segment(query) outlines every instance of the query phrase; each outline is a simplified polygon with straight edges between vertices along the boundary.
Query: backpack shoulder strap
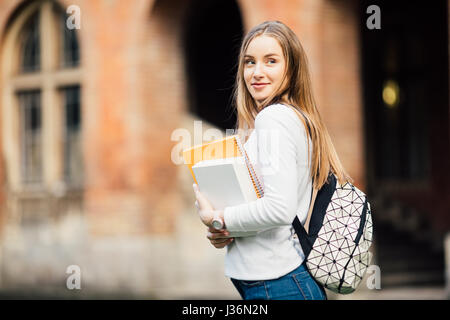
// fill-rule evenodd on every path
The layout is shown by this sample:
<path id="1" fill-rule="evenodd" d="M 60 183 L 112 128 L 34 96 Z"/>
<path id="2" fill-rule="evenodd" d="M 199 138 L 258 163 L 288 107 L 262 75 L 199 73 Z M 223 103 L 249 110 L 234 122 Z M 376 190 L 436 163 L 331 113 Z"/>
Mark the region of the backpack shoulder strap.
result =
<path id="1" fill-rule="evenodd" d="M 318 190 L 314 188 L 314 184 L 311 198 L 310 205 L 308 213 L 307 218 L 304 225 L 305 230 L 308 234 L 309 229 L 309 225 L 311 218 L 314 205 L 315 200 L 317 195 Z"/>
<path id="2" fill-rule="evenodd" d="M 297 235 L 303 251 L 307 257 L 308 256 L 313 244 L 309 238 L 308 233 L 309 229 L 309 225 L 311 218 L 317 193 L 317 190 L 315 189 L 313 183 L 310 204 L 310 205 L 304 227 L 301 223 L 297 215 L 296 215 L 292 224 Z"/>

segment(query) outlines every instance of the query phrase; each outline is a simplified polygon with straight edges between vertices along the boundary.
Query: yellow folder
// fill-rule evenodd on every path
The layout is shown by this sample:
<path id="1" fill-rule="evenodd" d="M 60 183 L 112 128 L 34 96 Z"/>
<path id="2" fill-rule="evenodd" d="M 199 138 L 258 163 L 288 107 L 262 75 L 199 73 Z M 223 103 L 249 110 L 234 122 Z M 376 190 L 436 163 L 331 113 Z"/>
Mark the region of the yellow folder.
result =
<path id="1" fill-rule="evenodd" d="M 195 183 L 198 183 L 195 177 L 192 166 L 201 161 L 208 160 L 229 158 L 236 157 L 244 157 L 254 188 L 258 198 L 263 197 L 263 192 L 262 187 L 256 175 L 238 135 L 232 135 L 196 146 L 183 150 L 183 158 L 190 171 Z"/>

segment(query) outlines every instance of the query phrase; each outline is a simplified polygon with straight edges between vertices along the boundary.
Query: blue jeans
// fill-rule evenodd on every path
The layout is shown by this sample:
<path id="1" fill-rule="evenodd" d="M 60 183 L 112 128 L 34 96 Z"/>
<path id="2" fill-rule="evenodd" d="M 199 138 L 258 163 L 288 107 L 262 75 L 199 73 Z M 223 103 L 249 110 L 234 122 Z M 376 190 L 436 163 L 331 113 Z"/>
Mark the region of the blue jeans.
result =
<path id="1" fill-rule="evenodd" d="M 304 263 L 291 272 L 279 278 L 270 280 L 261 280 L 253 281 L 239 280 L 231 278 L 232 282 L 244 300 L 325 300 L 327 299 L 325 291 L 323 287 L 313 279 L 306 267 Z"/>

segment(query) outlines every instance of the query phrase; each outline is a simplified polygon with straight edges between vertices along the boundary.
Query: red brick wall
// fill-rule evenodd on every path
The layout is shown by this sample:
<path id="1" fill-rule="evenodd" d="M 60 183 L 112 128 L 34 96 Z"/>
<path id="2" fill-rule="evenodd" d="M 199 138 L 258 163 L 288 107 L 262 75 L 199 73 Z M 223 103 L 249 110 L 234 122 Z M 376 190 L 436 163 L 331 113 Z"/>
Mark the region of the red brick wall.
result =
<path id="1" fill-rule="evenodd" d="M 180 209 L 179 195 L 176 183 L 176 167 L 170 160 L 171 147 L 170 136 L 172 131 L 179 126 L 180 111 L 184 110 L 180 51 L 178 47 L 178 17 L 181 4 L 157 2 L 155 7 L 151 1 L 135 1 L 132 6 L 128 1 L 108 2 L 97 2 L 87 9 L 90 17 L 89 44 L 84 55 L 88 69 L 93 97 L 91 103 L 85 103 L 88 124 L 85 129 L 87 175 L 89 179 L 85 194 L 86 211 L 90 221 L 91 231 L 96 234 L 110 233 L 119 234 L 164 233 L 173 231 L 173 222 Z"/>
<path id="2" fill-rule="evenodd" d="M 173 145 L 169 136 L 180 124 L 180 117 L 186 108 L 183 53 L 180 46 L 183 13 L 189 2 L 180 0 L 168 1 L 135 0 L 131 1 L 66 1 L 62 4 L 78 4 L 81 10 L 81 28 L 79 32 L 82 55 L 82 101 L 85 178 L 86 183 L 84 204 L 86 217 L 92 234 L 139 234 L 172 232 L 174 220 L 182 208 L 176 180 L 177 168 L 169 159 Z M 342 160 L 359 186 L 364 186 L 364 163 L 363 158 L 359 77 L 355 12 L 348 1 L 276 1 L 238 0 L 246 30 L 265 20 L 278 19 L 290 26 L 298 35 L 309 57 L 314 88 L 318 103 Z M 16 0 L 0 1 L 0 31 L 4 29 L 5 22 L 20 1 Z M 0 162 L 0 178 L 4 169 Z"/>

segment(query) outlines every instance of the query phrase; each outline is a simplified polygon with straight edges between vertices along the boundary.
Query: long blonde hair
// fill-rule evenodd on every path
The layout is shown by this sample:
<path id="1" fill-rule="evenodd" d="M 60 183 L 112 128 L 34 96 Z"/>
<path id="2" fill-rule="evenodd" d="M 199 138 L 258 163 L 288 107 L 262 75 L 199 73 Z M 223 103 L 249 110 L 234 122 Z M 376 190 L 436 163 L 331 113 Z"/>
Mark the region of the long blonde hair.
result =
<path id="1" fill-rule="evenodd" d="M 276 103 L 281 103 L 293 109 L 297 114 L 307 129 L 307 133 L 310 137 L 313 145 L 311 172 L 311 177 L 314 181 L 314 188 L 319 189 L 326 183 L 330 172 L 334 173 L 341 184 L 352 180 L 345 170 L 339 158 L 326 128 L 317 109 L 312 90 L 307 57 L 299 40 L 293 31 L 284 24 L 278 21 L 266 21 L 256 26 L 250 30 L 243 40 L 240 50 L 237 75 L 234 90 L 234 105 L 237 111 L 237 120 L 236 127 L 239 131 L 254 128 L 254 121 L 258 112 L 267 106 Z M 251 41 L 261 35 L 271 36 L 277 40 L 282 49 L 286 63 L 285 73 L 280 87 L 276 90 L 258 106 L 246 87 L 244 77 L 244 56 Z M 309 139 L 308 141 L 308 152 L 310 152 Z"/>

